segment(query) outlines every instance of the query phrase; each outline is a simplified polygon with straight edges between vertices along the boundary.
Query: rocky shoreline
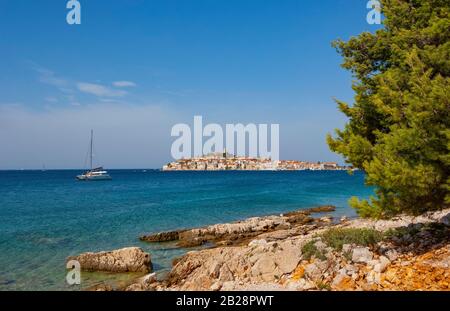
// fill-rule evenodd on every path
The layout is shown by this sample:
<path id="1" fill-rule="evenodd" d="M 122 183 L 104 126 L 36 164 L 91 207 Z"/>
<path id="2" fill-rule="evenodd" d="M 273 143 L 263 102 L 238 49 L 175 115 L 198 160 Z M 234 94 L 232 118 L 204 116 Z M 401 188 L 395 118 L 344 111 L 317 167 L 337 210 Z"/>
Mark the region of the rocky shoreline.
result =
<path id="1" fill-rule="evenodd" d="M 154 234 L 141 236 L 139 240 L 153 243 L 158 242 L 162 242 L 177 241 L 177 246 L 186 248 L 200 246 L 207 243 L 214 243 L 215 246 L 224 246 L 239 245 L 249 241 L 255 237 L 265 233 L 284 230 L 295 229 L 291 234 L 301 234 L 318 226 L 330 223 L 333 217 L 329 216 L 318 218 L 314 218 L 311 214 L 330 212 L 335 212 L 335 206 L 320 206 L 314 208 L 289 212 L 284 214 L 250 218 L 240 221 L 231 223 L 219 224 L 198 228 L 166 232 L 162 232 Z M 301 227 L 301 225 L 308 225 L 308 226 Z"/>
<path id="2" fill-rule="evenodd" d="M 403 215 L 389 220 L 378 220 L 335 218 L 328 215 L 320 217 L 315 213 L 332 212 L 334 207 L 324 206 L 313 209 L 296 211 L 285 214 L 251 218 L 238 222 L 142 236 L 141 240 L 153 243 L 176 241 L 179 247 L 197 246 L 209 243 L 214 246 L 199 250 L 191 251 L 174 261 L 172 270 L 164 280 L 158 280 L 154 274 L 148 274 L 122 289 L 131 291 L 184 290 L 367 290 L 450 290 L 450 209 L 445 209 L 416 217 Z M 139 252 L 139 258 L 150 258 L 149 254 L 142 256 Z"/>

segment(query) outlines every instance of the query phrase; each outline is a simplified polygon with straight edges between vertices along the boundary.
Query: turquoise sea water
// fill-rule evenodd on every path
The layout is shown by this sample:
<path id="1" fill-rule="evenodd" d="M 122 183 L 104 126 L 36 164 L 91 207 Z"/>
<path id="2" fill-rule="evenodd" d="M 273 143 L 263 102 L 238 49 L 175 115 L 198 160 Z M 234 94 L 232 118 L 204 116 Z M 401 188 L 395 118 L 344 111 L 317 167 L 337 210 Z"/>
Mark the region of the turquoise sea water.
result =
<path id="1" fill-rule="evenodd" d="M 174 248 L 172 244 L 151 245 L 137 240 L 140 235 L 154 232 L 199 226 L 242 219 L 247 217 L 278 213 L 325 204 L 337 205 L 336 214 L 353 216 L 355 212 L 348 207 L 347 202 L 351 196 L 368 197 L 374 190 L 364 186 L 364 173 L 360 172 L 350 175 L 344 171 L 246 172 L 165 172 L 150 170 L 110 170 L 113 180 L 108 182 L 78 182 L 73 179 L 80 171 L 0 171 L 0 290 L 76 290 L 80 287 L 69 287 L 65 282 L 65 257 L 88 251 L 110 250 L 128 246 L 139 246 L 151 253 L 155 270 L 162 272 L 170 268 L 172 259 L 183 254 L 185 250 Z M 128 279 L 128 275 L 82 273 L 82 286 L 86 287 L 106 279 L 118 282 Z"/>

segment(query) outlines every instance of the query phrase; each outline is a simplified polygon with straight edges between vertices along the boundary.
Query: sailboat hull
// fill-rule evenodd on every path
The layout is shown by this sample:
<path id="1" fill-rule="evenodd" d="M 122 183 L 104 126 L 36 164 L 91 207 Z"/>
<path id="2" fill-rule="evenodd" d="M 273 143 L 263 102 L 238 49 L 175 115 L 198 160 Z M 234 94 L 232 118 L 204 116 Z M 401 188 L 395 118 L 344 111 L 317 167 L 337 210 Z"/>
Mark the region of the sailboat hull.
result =
<path id="1" fill-rule="evenodd" d="M 80 175 L 75 178 L 80 181 L 101 181 L 112 180 L 111 176 L 106 174 L 107 175 L 98 175 L 96 176 Z"/>

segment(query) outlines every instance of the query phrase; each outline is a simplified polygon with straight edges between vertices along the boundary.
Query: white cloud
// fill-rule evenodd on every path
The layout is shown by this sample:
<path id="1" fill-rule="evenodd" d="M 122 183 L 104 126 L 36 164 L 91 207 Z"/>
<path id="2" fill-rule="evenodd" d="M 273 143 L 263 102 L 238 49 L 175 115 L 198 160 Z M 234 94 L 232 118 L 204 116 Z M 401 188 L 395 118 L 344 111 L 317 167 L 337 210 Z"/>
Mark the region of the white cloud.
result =
<path id="1" fill-rule="evenodd" d="M 46 68 L 36 65 L 35 64 L 33 68 L 39 75 L 38 80 L 42 83 L 57 87 L 58 88 L 62 91 L 63 91 L 67 90 L 68 82 L 66 79 L 56 76 L 56 74 L 52 71 Z"/>
<path id="2" fill-rule="evenodd" d="M 128 93 L 127 92 L 123 90 L 117 90 L 98 84 L 81 82 L 76 84 L 79 91 L 89 94 L 101 97 L 120 97 L 124 96 Z"/>
<path id="3" fill-rule="evenodd" d="M 69 101 L 71 105 L 78 104 L 74 94 L 76 90 L 99 97 L 122 97 L 128 94 L 128 92 L 119 88 L 135 87 L 136 83 L 124 80 L 112 82 L 113 87 L 109 87 L 101 84 L 82 82 L 75 83 L 75 81 L 58 76 L 53 71 L 33 62 L 30 62 L 33 70 L 38 74 L 38 81 L 41 83 L 56 87 L 64 96 Z M 47 102 L 56 103 L 58 98 L 55 96 L 50 96 L 45 99 Z"/>
<path id="4" fill-rule="evenodd" d="M 136 85 L 137 84 L 131 81 L 115 81 L 114 83 L 113 81 L 113 86 L 118 87 L 135 87 Z"/>

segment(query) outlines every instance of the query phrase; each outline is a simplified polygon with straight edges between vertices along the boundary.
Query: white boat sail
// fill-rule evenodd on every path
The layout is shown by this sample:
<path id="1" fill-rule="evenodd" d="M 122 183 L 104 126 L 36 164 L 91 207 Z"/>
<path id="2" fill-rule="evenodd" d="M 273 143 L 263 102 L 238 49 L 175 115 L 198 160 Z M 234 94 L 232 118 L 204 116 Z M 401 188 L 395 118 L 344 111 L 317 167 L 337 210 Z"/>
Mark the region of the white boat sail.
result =
<path id="1" fill-rule="evenodd" d="M 110 180 L 112 179 L 108 172 L 103 169 L 103 167 L 99 167 L 95 168 L 93 166 L 93 130 L 91 130 L 90 152 L 90 170 L 86 171 L 83 175 L 79 175 L 75 178 L 80 181 L 93 181 Z"/>

